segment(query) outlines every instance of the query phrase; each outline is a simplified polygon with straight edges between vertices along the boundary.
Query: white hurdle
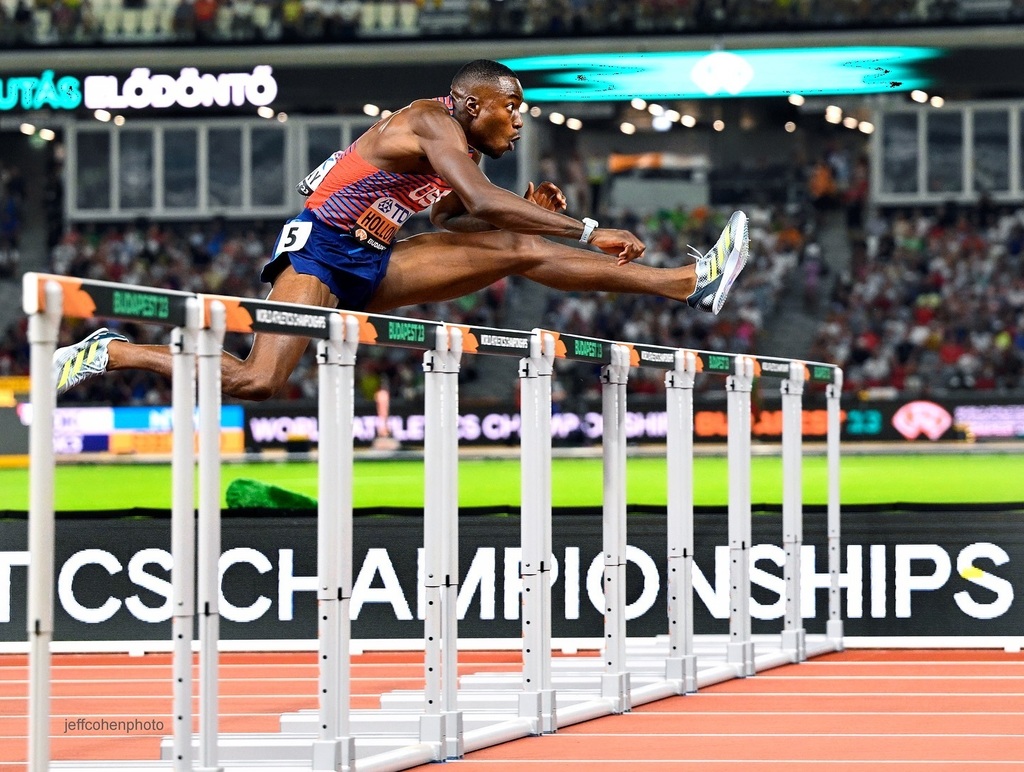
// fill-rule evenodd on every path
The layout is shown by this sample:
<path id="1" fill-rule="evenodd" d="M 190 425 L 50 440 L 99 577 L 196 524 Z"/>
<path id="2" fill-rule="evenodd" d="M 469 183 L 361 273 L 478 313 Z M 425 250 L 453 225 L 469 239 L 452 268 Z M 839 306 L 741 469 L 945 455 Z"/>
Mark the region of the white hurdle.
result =
<path id="1" fill-rule="evenodd" d="M 694 648 L 693 587 L 694 518 L 693 487 L 694 483 L 693 460 L 693 393 L 697 358 L 693 351 L 679 351 L 673 354 L 674 368 L 665 374 L 667 419 L 667 550 L 669 655 L 666 661 L 666 677 L 675 683 L 679 694 L 695 692 L 697 688 L 697 659 Z"/>
<path id="2" fill-rule="evenodd" d="M 359 337 L 359 321 L 353 316 L 332 315 L 328 320 L 328 338 L 318 342 L 317 356 L 319 393 L 318 400 L 319 431 L 317 565 L 318 654 L 320 659 L 318 681 L 318 739 L 313 744 L 312 769 L 349 771 L 354 769 L 355 751 L 350 718 L 350 650 L 351 628 L 349 612 L 352 590 L 352 563 L 344 558 L 353 552 L 352 515 L 353 445 L 347 440 L 352 436 L 354 393 L 354 366 Z"/>
<path id="3" fill-rule="evenodd" d="M 783 485 L 783 532 L 785 598 L 784 627 L 782 634 L 782 648 L 792 653 L 793 662 L 806 660 L 806 635 L 802 621 L 800 588 L 801 556 L 803 537 L 802 496 L 802 401 L 804 378 L 804 365 L 798 362 L 790 362 L 788 378 L 782 381 L 780 388 L 781 392 L 783 419 L 782 440 Z"/>
<path id="4" fill-rule="evenodd" d="M 522 611 L 523 651 L 522 691 L 519 696 L 518 715 L 531 721 L 531 734 L 551 733 L 557 729 L 557 711 L 551 677 L 551 578 L 553 565 L 551 507 L 551 456 L 552 381 L 555 341 L 551 333 L 535 330 L 530 339 L 530 356 L 519 360 L 519 374 L 521 389 L 521 568 L 523 600 Z"/>
<path id="5" fill-rule="evenodd" d="M 424 354 L 423 366 L 425 377 L 424 500 L 424 546 L 426 614 L 424 624 L 425 646 L 425 704 L 420 729 L 420 741 L 437 749 L 434 761 L 463 756 L 462 715 L 457 704 L 457 599 L 459 583 L 458 544 L 458 378 L 462 353 L 462 331 L 457 327 L 438 326 L 435 331 L 435 348 Z"/>
<path id="6" fill-rule="evenodd" d="M 30 772 L 42 772 L 48 768 L 50 754 L 49 730 L 51 645 L 54 626 L 53 590 L 55 557 L 54 464 L 53 430 L 56 401 L 51 362 L 56 346 L 63 309 L 63 291 L 57 282 L 46 282 L 35 287 L 26 279 L 24 297 L 25 311 L 30 314 L 28 332 L 31 372 L 35 374 L 30 385 L 33 415 L 30 430 L 30 464 L 28 621 L 29 651 L 29 736 L 28 761 Z"/>
<path id="7" fill-rule="evenodd" d="M 186 302 L 185 324 L 172 330 L 171 338 L 172 364 L 172 480 L 171 544 L 172 566 L 176 567 L 189 566 L 189 571 L 172 567 L 172 668 L 173 688 L 172 710 L 173 744 L 172 768 L 178 772 L 192 769 L 192 644 L 196 623 L 195 574 L 191 569 L 196 560 L 195 477 L 196 458 L 194 441 L 197 379 L 196 358 L 198 347 L 201 308 L 198 298 L 189 298 Z"/>
<path id="8" fill-rule="evenodd" d="M 842 648 L 839 479 L 841 371 L 832 365 L 609 341 L 547 331 L 498 330 L 211 295 L 198 295 L 32 274 L 25 278 L 24 307 L 31 317 L 32 389 L 29 622 L 30 662 L 29 769 L 119 767 L 112 763 L 49 764 L 49 650 L 53 635 L 54 534 L 52 429 L 54 404 L 51 362 L 62 315 L 172 324 L 174 445 L 172 524 L 173 738 L 161 749 L 175 771 L 259 768 L 272 760 L 290 768 L 344 772 L 386 772 L 460 757 L 470 751 L 529 734 L 542 735 L 579 721 L 629 710 L 638 705 Z M 317 533 L 318 703 L 316 713 L 284 717 L 280 734 L 232 735 L 218 732 L 219 559 L 220 555 L 220 362 L 225 331 L 291 334 L 317 339 L 320 422 Z M 353 464 L 354 368 L 359 344 L 401 346 L 424 351 L 425 406 L 423 575 L 424 691 L 383 695 L 378 716 L 350 710 L 351 605 L 353 589 Z M 523 665 L 520 673 L 458 675 L 459 522 L 458 493 L 459 372 L 463 354 L 516 356 L 522 397 L 521 563 Z M 602 581 L 604 627 L 600 657 L 552 659 L 551 583 L 555 574 L 551 518 L 552 378 L 557 358 L 600 366 L 603 431 Z M 627 383 L 632 366 L 665 369 L 667 425 L 667 636 L 647 643 L 627 638 Z M 727 406 L 729 603 L 729 634 L 713 655 L 694 632 L 694 386 L 698 376 L 724 376 Z M 785 607 L 779 651 L 751 634 L 751 388 L 762 375 L 781 379 L 783 486 L 782 534 Z M 829 614 L 823 641 L 808 642 L 801 610 L 803 394 L 808 382 L 826 385 L 827 425 Z M 192 638 L 199 631 L 199 732 L 192 734 Z M 117 305 L 117 293 L 168 300 L 168 312 L 155 318 L 146 304 Z M 199 435 L 199 528 L 194 508 L 195 430 Z"/>
<path id="9" fill-rule="evenodd" d="M 99 317 L 171 325 L 173 442 L 172 469 L 172 552 L 177 566 L 188 566 L 188 571 L 172 570 L 173 730 L 175 741 L 174 770 L 191 769 L 192 753 L 184 741 L 191 734 L 192 714 L 191 646 L 195 615 L 193 562 L 195 554 L 194 463 L 195 353 L 201 313 L 197 297 L 189 293 L 31 273 L 23 275 L 23 309 L 29 316 L 30 365 L 33 418 L 30 429 L 29 584 L 28 627 L 30 649 L 29 772 L 46 772 L 51 768 L 49 739 L 50 679 L 50 646 L 53 636 L 53 603 L 55 528 L 54 497 L 55 459 L 53 451 L 55 392 L 52 364 L 62 317 L 88 318 Z"/>
<path id="10" fill-rule="evenodd" d="M 626 666 L 626 550 L 627 546 L 626 503 L 626 387 L 630 362 L 629 349 L 619 344 L 611 344 L 610 361 L 601 371 L 603 416 L 603 483 L 604 501 L 602 517 L 603 522 L 604 598 L 604 671 L 601 682 L 601 695 L 610 701 L 612 713 L 621 713 L 630 710 L 630 675 Z"/>
<path id="11" fill-rule="evenodd" d="M 756 674 L 754 645 L 751 635 L 750 596 L 750 552 L 752 533 L 751 510 L 751 407 L 750 397 L 754 374 L 754 359 L 739 355 L 735 360 L 735 373 L 726 379 L 728 426 L 727 444 L 729 489 L 728 520 L 730 571 L 730 625 L 727 661 L 736 667 L 739 677 Z"/>

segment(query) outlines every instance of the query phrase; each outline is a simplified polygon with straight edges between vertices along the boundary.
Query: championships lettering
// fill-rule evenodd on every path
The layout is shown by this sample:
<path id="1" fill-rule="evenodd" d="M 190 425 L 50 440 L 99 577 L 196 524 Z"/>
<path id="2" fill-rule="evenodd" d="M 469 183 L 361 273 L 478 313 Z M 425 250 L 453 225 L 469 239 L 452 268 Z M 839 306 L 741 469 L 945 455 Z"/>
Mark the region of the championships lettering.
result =
<path id="1" fill-rule="evenodd" d="M 994 542 L 980 541 L 962 545 L 917 544 L 846 544 L 839 581 L 844 592 L 845 619 L 911 619 L 917 604 L 932 596 L 941 598 L 965 620 L 994 620 L 1012 613 L 1017 601 L 1008 551 Z M 152 547 L 116 554 L 110 549 L 89 547 L 76 551 L 57 566 L 56 602 L 78 623 L 100 624 L 125 613 L 144 623 L 165 623 L 172 615 L 171 583 L 166 579 L 174 563 L 168 550 Z M 305 593 L 305 603 L 315 603 L 316 575 L 296 575 L 293 547 L 263 551 L 252 546 L 238 546 L 221 553 L 218 564 L 221 587 L 221 614 L 229 622 L 249 623 L 269 615 L 286 622 L 295 619 L 296 594 Z M 522 583 L 518 578 L 520 549 L 480 546 L 474 551 L 458 590 L 459 619 L 467 619 L 475 595 L 474 614 L 481 620 L 520 618 Z M 365 605 L 389 605 L 396 620 L 424 619 L 423 585 L 400 579 L 396 566 L 411 557 L 398 548 L 371 547 L 355 565 L 350 614 L 356 621 Z M 600 550 L 582 545 L 567 546 L 561 555 L 553 555 L 551 584 L 561 581 L 566 589 L 564 620 L 580 619 L 584 598 L 599 612 L 604 608 L 602 583 L 603 559 Z M 785 565 L 786 552 L 779 544 L 751 544 L 749 562 L 751 584 L 764 591 L 750 601 L 751 618 L 762 620 L 782 619 L 785 609 L 785 583 L 775 570 Z M 729 546 L 715 544 L 710 562 L 705 558 L 692 564 L 695 598 L 717 619 L 729 618 Z M 640 570 L 639 591 L 626 607 L 626 619 L 636 619 L 655 607 L 664 578 L 655 558 L 645 549 L 629 544 L 625 557 Z M 830 587 L 830 574 L 816 569 L 818 548 L 804 543 L 801 548 L 802 617 L 818 618 L 818 590 Z M 0 624 L 24 623 L 14 619 L 12 569 L 28 567 L 27 551 L 0 551 Z M 230 589 L 242 582 L 251 591 L 253 572 L 268 579 L 242 601 Z M 100 583 L 103 575 L 125 575 L 129 583 Z M 420 547 L 413 558 L 424 576 L 424 553 Z"/>

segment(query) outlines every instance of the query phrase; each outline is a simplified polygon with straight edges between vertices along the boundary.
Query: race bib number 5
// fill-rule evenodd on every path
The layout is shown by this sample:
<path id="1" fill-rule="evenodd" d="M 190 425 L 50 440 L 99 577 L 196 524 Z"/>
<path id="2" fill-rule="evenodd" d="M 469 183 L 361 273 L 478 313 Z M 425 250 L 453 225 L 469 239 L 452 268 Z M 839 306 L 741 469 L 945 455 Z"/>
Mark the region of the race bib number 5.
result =
<path id="1" fill-rule="evenodd" d="M 410 209 L 406 208 L 393 199 L 389 198 L 381 198 L 376 201 L 358 217 L 352 231 L 352 236 L 358 241 L 377 250 L 382 251 L 392 243 L 399 229 L 412 213 Z"/>
<path id="2" fill-rule="evenodd" d="M 285 252 L 293 252 L 302 249 L 305 245 L 311 232 L 312 227 L 312 223 L 308 221 L 297 221 L 287 223 L 282 230 L 281 234 L 278 239 L 274 255 L 277 256 Z"/>

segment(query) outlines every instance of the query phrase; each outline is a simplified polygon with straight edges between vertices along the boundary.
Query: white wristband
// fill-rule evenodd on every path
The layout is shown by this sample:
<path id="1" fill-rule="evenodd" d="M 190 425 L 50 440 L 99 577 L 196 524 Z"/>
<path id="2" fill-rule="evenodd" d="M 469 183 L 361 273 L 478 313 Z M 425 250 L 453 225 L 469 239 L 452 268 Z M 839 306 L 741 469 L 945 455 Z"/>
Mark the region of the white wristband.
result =
<path id="1" fill-rule="evenodd" d="M 589 242 L 594 230 L 598 228 L 598 222 L 591 218 L 583 218 L 582 220 L 584 227 L 582 234 L 580 238 L 580 242 L 585 244 Z"/>

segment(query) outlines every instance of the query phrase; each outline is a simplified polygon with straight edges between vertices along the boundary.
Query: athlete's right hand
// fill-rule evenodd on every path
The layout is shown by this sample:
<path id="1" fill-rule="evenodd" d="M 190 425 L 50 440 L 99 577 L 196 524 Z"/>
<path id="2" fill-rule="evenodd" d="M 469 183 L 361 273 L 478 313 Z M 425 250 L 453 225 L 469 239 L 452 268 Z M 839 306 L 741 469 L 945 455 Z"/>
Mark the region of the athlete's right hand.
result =
<path id="1" fill-rule="evenodd" d="M 607 254 L 618 257 L 617 264 L 622 265 L 642 257 L 646 248 L 639 238 L 629 231 L 609 228 L 596 228 L 591 237 L 589 243 Z"/>

